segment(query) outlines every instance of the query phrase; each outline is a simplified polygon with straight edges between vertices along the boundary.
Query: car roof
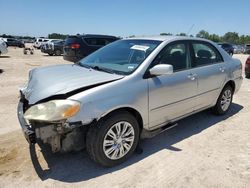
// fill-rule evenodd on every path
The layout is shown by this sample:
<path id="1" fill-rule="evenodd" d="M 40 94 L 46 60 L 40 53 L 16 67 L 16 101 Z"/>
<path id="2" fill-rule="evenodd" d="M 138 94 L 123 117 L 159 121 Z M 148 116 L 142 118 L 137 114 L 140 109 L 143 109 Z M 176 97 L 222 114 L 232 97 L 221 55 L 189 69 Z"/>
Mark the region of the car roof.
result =
<path id="1" fill-rule="evenodd" d="M 124 40 L 150 40 L 163 41 L 161 42 L 165 41 L 180 40 L 196 40 L 203 41 L 207 41 L 211 42 L 210 41 L 202 38 L 191 37 L 183 36 L 166 36 L 162 35 L 164 36 L 158 35 L 160 36 L 145 36 L 139 37 L 127 38 Z"/>
<path id="2" fill-rule="evenodd" d="M 86 34 L 82 35 L 71 35 L 67 37 L 76 37 L 91 38 L 118 38 L 116 36 L 106 35 L 92 34 Z"/>

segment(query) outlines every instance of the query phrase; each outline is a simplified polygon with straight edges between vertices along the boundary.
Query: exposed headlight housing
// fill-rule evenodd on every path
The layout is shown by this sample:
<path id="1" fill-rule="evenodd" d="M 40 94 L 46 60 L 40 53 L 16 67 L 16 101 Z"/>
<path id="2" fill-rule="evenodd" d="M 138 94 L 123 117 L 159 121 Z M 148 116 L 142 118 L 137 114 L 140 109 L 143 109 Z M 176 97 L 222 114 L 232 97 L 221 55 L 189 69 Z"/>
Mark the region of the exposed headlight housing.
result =
<path id="1" fill-rule="evenodd" d="M 24 118 L 28 120 L 51 121 L 55 121 L 64 120 L 75 115 L 79 112 L 80 108 L 80 102 L 72 100 L 51 100 L 51 101 L 44 103 L 38 104 L 30 107 L 24 114 Z"/>

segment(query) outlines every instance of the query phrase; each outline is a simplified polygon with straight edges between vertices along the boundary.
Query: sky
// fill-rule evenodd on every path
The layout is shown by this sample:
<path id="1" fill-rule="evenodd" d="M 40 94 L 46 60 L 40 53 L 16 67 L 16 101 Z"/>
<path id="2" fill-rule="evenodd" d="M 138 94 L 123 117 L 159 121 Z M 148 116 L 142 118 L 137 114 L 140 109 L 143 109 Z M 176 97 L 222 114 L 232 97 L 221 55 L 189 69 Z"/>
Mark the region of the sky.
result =
<path id="1" fill-rule="evenodd" d="M 250 35 L 250 21 L 249 17 L 250 5 L 250 0 L 177 0 L 103 0 L 12 0 L 0 0 L 0 34 L 39 36 L 46 36 L 50 33 L 75 34 L 79 33 L 98 34 L 106 34 L 125 37 L 132 35 L 140 36 L 145 35 L 158 35 L 163 32 L 168 33 L 177 34 L 182 32 L 194 35 L 203 29 L 211 33 L 222 35 L 229 31 L 236 32 L 240 34 Z"/>

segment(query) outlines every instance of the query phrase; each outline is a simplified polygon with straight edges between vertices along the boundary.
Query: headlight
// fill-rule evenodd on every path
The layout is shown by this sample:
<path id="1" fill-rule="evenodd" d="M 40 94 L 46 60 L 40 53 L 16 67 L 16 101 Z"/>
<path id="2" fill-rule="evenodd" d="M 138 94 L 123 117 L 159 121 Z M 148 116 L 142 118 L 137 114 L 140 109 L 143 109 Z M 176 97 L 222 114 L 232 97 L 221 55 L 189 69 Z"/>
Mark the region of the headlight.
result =
<path id="1" fill-rule="evenodd" d="M 80 109 L 80 102 L 71 100 L 53 100 L 48 102 L 35 105 L 29 108 L 24 114 L 24 118 L 28 120 L 32 120 L 49 121 L 56 121 L 66 119 L 73 116 L 77 114 Z"/>

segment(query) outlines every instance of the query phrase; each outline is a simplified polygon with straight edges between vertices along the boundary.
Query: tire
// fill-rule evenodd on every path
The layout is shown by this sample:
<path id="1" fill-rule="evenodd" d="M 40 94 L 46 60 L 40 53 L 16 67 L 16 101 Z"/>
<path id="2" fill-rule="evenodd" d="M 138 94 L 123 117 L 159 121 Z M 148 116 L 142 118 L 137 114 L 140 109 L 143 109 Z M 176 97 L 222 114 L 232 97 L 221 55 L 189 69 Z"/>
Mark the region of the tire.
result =
<path id="1" fill-rule="evenodd" d="M 248 78 L 250 78 L 250 74 L 245 73 L 245 77 Z"/>
<path id="2" fill-rule="evenodd" d="M 60 56 L 61 55 L 61 51 L 60 50 L 56 50 L 55 53 L 56 56 Z"/>
<path id="3" fill-rule="evenodd" d="M 111 167 L 119 164 L 125 161 L 132 155 L 136 148 L 139 140 L 139 126 L 137 121 L 135 117 L 126 111 L 120 111 L 114 113 L 99 121 L 97 124 L 90 127 L 86 139 L 86 148 L 90 158 L 99 164 L 106 167 Z M 120 136 L 116 137 L 118 134 L 120 132 Z M 117 127 L 120 127 L 119 131 L 118 131 Z"/>
<path id="4" fill-rule="evenodd" d="M 217 115 L 222 115 L 226 113 L 229 109 L 231 105 L 233 97 L 233 90 L 231 86 L 230 85 L 226 85 L 223 89 L 218 99 L 217 100 L 216 104 L 212 109 L 213 113 Z"/>
<path id="5" fill-rule="evenodd" d="M 47 53 L 50 55 L 48 56 L 53 56 L 55 54 L 51 53 Z"/>

